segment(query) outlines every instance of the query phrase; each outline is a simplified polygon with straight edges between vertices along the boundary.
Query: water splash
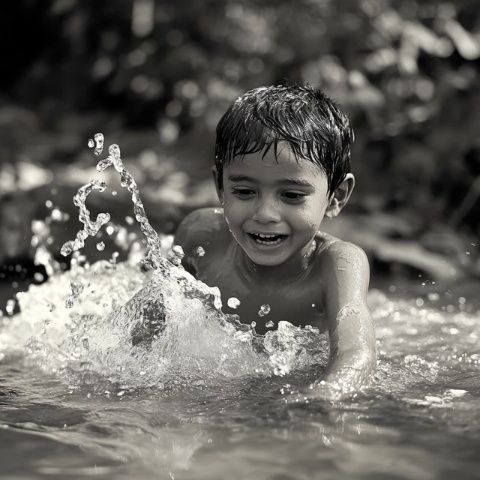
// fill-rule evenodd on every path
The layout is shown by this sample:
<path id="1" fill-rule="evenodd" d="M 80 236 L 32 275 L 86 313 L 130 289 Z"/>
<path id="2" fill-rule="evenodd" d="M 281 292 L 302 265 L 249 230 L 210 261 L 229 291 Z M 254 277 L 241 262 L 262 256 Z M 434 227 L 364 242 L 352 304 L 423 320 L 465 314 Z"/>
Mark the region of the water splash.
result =
<path id="1" fill-rule="evenodd" d="M 122 161 L 120 147 L 115 144 L 111 144 L 108 149 L 109 155 L 105 158 L 100 160 L 97 165 L 97 171 L 102 172 L 112 165 L 120 175 L 121 182 L 121 186 L 130 192 L 133 205 L 133 209 L 135 218 L 140 225 L 140 229 L 145 236 L 147 243 L 147 251 L 145 262 L 150 268 L 157 268 L 166 265 L 167 259 L 159 253 L 162 249 L 162 243 L 163 237 L 159 236 L 149 223 L 140 195 L 139 190 L 134 178 L 125 168 Z M 88 196 L 92 191 L 97 190 L 103 192 L 107 186 L 105 182 L 101 182 L 97 180 L 94 180 L 80 188 L 74 198 L 74 204 L 80 209 L 79 220 L 84 224 L 84 228 L 77 233 L 75 240 L 67 242 L 62 246 L 61 253 L 65 256 L 83 247 L 88 236 L 96 236 L 101 227 L 110 221 L 110 215 L 107 213 L 100 213 L 95 221 L 90 220 L 90 214 L 85 204 Z M 100 142 L 103 150 L 103 136 L 97 138 L 97 133 L 95 140 L 97 143 L 98 151 L 101 151 L 99 147 Z"/>
<path id="2" fill-rule="evenodd" d="M 60 265 L 54 258 L 50 250 L 50 246 L 53 242 L 53 238 L 51 232 L 51 227 L 52 223 L 60 223 L 65 222 L 69 219 L 69 215 L 55 206 L 51 200 L 47 200 L 45 204 L 50 211 L 44 220 L 33 220 L 31 224 L 32 236 L 31 241 L 31 245 L 34 250 L 34 265 L 42 265 L 45 269 L 47 276 L 51 276 L 60 272 Z"/>
<path id="3" fill-rule="evenodd" d="M 84 225 L 83 229 L 77 232 L 75 240 L 69 241 L 64 244 L 61 249 L 61 253 L 63 256 L 67 256 L 73 252 L 81 249 L 85 244 L 85 240 L 90 236 L 96 236 L 103 225 L 107 224 L 110 220 L 110 215 L 107 213 L 99 213 L 96 220 L 92 221 L 90 217 L 90 213 L 86 206 L 86 200 L 92 191 L 98 191 L 103 192 L 106 187 L 106 183 L 98 180 L 93 180 L 93 181 L 81 187 L 78 191 L 73 200 L 75 206 L 79 207 L 79 220 Z"/>
<path id="4" fill-rule="evenodd" d="M 92 265 L 72 261 L 72 268 L 69 272 L 53 276 L 42 286 L 31 286 L 28 292 L 20 294 L 21 312 L 15 320 L 26 328 L 3 329 L 0 335 L 0 350 L 23 349 L 36 365 L 66 377 L 70 383 L 89 372 L 116 381 L 136 386 L 155 385 L 194 377 L 211 378 L 278 373 L 282 375 L 295 368 L 318 362 L 319 358 L 306 355 L 302 344 L 306 335 L 318 334 L 283 324 L 279 332 L 270 332 L 264 337 L 256 335 L 252 326 L 240 323 L 237 315 L 225 315 L 221 310 L 222 305 L 219 288 L 212 288 L 195 279 L 181 267 L 182 247 L 172 245 L 172 237 L 158 235 L 148 221 L 135 180 L 123 165 L 119 146 L 114 144 L 108 148 L 109 155 L 98 162 L 97 170 L 102 171 L 111 166 L 119 172 L 122 186 L 130 191 L 135 216 L 147 241 L 146 264 L 150 269 L 147 273 L 141 271 L 138 262 L 144 251 L 124 264 L 102 261 Z M 94 189 L 103 192 L 107 184 L 95 179 L 80 188 L 74 198 L 74 203 L 79 209 L 79 218 L 85 227 L 76 234 L 76 239 L 62 245 L 61 254 L 67 255 L 73 252 L 76 261 L 88 236 L 95 236 L 110 219 L 109 213 L 100 213 L 94 222 L 85 204 L 88 196 Z M 109 226 L 107 233 L 118 232 L 116 242 L 127 241 L 126 229 Z M 98 152 L 103 146 L 103 136 L 95 139 Z M 270 306 L 263 305 L 261 312 L 267 314 Z M 326 362 L 325 348 L 319 361 Z M 200 246 L 197 253 L 202 256 L 203 250 Z"/>
<path id="5" fill-rule="evenodd" d="M 51 278 L 44 284 L 30 287 L 29 291 L 19 294 L 21 313 L 0 331 L 0 353 L 22 351 L 38 366 L 50 372 L 55 372 L 70 385 L 85 381 L 85 375 L 102 376 L 110 381 L 135 387 L 156 386 L 191 382 L 199 378 L 203 380 L 258 375 L 283 374 L 293 369 L 317 362 L 320 358 L 306 355 L 305 336 L 310 333 L 289 325 L 261 337 L 255 335 L 250 326 L 241 324 L 237 316 L 223 314 L 220 309 L 220 291 L 197 281 L 181 268 L 172 266 L 167 272 L 161 269 L 144 273 L 138 267 L 122 263 L 115 265 L 102 261 L 88 267 L 81 267 Z M 325 351 L 317 339 L 314 343 L 318 347 L 322 363 L 326 362 Z M 83 291 L 82 295 L 68 304 L 64 301 Z"/>
<path id="6" fill-rule="evenodd" d="M 50 238 L 51 238 L 49 225 L 46 222 L 38 220 L 33 220 L 31 224 L 32 235 L 31 244 L 34 250 L 34 265 L 43 265 L 48 276 L 52 276 L 61 269 L 59 265 L 54 259 L 48 247 Z"/>

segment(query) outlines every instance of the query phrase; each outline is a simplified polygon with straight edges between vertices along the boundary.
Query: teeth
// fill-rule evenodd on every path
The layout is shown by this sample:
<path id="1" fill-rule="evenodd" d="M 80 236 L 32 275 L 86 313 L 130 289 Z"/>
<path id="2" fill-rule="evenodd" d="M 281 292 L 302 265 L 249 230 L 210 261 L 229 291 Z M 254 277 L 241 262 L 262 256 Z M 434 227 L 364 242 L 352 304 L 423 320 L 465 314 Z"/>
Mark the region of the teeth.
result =
<path id="1" fill-rule="evenodd" d="M 257 239 L 255 240 L 257 243 L 265 245 L 274 245 L 279 244 L 282 240 L 281 238 L 277 238 L 279 239 L 273 241 L 271 240 L 267 241 L 263 240 L 264 241 Z"/>
<path id="2" fill-rule="evenodd" d="M 284 237 L 283 235 L 276 235 L 268 234 L 256 233 L 254 234 L 250 234 L 254 237 L 255 242 L 264 245 L 269 245 L 269 246 L 278 244 L 282 242 Z"/>

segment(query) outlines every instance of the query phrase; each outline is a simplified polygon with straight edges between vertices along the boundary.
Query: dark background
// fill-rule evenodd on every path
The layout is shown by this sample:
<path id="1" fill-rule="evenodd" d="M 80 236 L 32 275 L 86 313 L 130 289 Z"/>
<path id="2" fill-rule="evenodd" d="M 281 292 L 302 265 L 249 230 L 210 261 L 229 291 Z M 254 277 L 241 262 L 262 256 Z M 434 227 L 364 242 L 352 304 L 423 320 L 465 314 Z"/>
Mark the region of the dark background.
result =
<path id="1" fill-rule="evenodd" d="M 356 137 L 352 162 L 358 185 L 350 204 L 337 222 L 326 228 L 365 247 L 372 260 L 374 273 L 452 282 L 480 275 L 478 240 L 480 229 L 480 12 L 478 0 L 441 1 L 351 0 L 268 0 L 246 1 L 224 0 L 120 0 L 108 2 L 93 0 L 19 0 L 3 4 L 0 20 L 2 71 L 0 80 L 0 262 L 4 267 L 4 280 L 10 281 L 17 265 L 26 266 L 32 259 L 30 221 L 50 214 L 45 202 L 50 199 L 73 220 L 57 228 L 51 248 L 55 253 L 62 242 L 73 237 L 79 226 L 71 199 L 77 187 L 93 177 L 96 160 L 86 145 L 95 132 L 104 132 L 106 144 L 119 143 L 125 163 L 138 181 L 150 219 L 158 230 L 170 233 L 189 209 L 216 203 L 210 176 L 216 123 L 231 101 L 248 88 L 279 83 L 308 83 L 322 88 L 344 106 L 353 121 Z M 128 196 L 99 195 L 92 202 L 92 208 L 110 212 L 121 224 L 129 206 Z"/>

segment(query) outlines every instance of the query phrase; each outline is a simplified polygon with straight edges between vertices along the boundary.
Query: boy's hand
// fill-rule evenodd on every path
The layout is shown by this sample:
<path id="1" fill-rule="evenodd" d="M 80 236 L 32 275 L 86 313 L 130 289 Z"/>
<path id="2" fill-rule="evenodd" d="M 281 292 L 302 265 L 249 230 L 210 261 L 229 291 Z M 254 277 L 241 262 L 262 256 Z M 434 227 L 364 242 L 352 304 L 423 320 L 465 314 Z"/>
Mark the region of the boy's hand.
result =
<path id="1" fill-rule="evenodd" d="M 341 362 L 332 362 L 331 366 L 335 366 L 336 370 L 331 369 L 324 379 L 313 383 L 304 392 L 304 396 L 308 400 L 318 400 L 339 401 L 354 397 L 358 392 L 360 388 L 368 383 L 369 378 L 375 367 L 375 359 L 362 358 L 361 352 L 358 356 L 354 355 L 352 357 Z"/>

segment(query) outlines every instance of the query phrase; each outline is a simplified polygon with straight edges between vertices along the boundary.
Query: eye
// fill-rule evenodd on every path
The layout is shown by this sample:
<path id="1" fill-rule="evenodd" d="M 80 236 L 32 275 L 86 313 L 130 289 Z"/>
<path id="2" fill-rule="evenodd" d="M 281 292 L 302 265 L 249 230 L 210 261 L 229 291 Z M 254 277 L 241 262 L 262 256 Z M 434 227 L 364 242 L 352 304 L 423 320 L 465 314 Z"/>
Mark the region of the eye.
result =
<path id="1" fill-rule="evenodd" d="M 300 203 L 304 200 L 307 195 L 306 193 L 302 192 L 291 191 L 287 191 L 282 193 L 282 197 L 290 203 Z"/>
<path id="2" fill-rule="evenodd" d="M 256 192 L 252 189 L 248 187 L 235 187 L 231 189 L 233 194 L 234 195 L 241 199 L 247 199 L 253 196 Z"/>

